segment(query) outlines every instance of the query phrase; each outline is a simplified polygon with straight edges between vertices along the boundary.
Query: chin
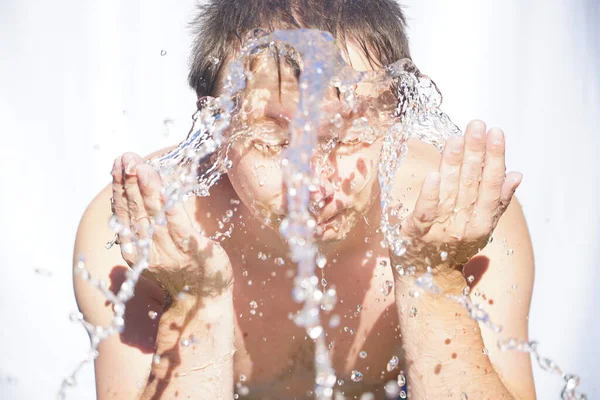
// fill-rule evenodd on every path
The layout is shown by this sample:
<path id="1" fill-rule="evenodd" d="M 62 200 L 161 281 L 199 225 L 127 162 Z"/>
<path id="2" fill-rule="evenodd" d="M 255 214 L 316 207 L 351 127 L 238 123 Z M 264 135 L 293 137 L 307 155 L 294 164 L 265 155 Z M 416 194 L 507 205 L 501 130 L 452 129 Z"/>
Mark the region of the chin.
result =
<path id="1" fill-rule="evenodd" d="M 315 234 L 315 240 L 318 245 L 323 245 L 334 244 L 342 242 L 349 236 L 355 226 L 358 219 L 356 214 L 342 213 L 335 219 L 323 225 L 319 225 Z"/>

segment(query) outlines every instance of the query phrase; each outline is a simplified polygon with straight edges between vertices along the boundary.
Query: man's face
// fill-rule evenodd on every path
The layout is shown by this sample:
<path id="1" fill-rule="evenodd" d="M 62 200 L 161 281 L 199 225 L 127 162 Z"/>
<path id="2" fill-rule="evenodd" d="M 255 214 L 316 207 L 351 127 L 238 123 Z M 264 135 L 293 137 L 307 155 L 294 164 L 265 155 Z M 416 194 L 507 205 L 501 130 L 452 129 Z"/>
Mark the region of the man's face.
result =
<path id="1" fill-rule="evenodd" d="M 360 219 L 365 215 L 378 197 L 377 167 L 385 128 L 389 122 L 389 110 L 383 111 L 376 105 L 381 103 L 382 96 L 365 86 L 356 90 L 360 99 L 356 109 L 352 112 L 335 87 L 330 87 L 320 106 L 322 115 L 318 129 L 317 146 L 311 158 L 311 171 L 314 184 L 311 188 L 309 209 L 317 224 L 316 239 L 321 242 L 335 242 L 343 240 Z M 265 53 L 257 58 L 250 67 L 253 76 L 242 96 L 240 109 L 233 119 L 228 138 L 227 158 L 231 167 L 228 171 L 229 179 L 240 198 L 249 209 L 268 226 L 277 229 L 287 213 L 286 197 L 287 189 L 282 170 L 281 162 L 290 141 L 290 126 L 299 102 L 298 78 L 291 66 L 285 60 L 279 63 L 279 75 L 277 62 L 272 53 Z M 358 53 L 349 49 L 353 68 L 365 70 L 370 69 Z"/>

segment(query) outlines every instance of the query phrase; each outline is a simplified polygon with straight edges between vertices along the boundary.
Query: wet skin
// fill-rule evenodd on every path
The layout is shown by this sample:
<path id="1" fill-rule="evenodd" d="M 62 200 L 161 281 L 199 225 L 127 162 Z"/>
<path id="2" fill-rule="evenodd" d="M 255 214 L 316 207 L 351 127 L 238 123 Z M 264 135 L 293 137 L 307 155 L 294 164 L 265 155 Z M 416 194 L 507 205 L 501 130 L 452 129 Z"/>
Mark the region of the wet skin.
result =
<path id="1" fill-rule="evenodd" d="M 233 303 L 235 323 L 234 381 L 250 388 L 249 398 L 310 398 L 314 380 L 312 341 L 289 318 L 300 306 L 291 299 L 294 271 L 293 263 L 287 258 L 287 245 L 277 232 L 280 221 L 286 216 L 285 196 L 286 188 L 279 162 L 286 138 L 287 124 L 295 106 L 294 81 L 283 75 L 282 85 L 291 87 L 286 96 L 276 96 L 269 79 L 255 81 L 267 87 L 255 87 L 255 97 L 246 96 L 244 118 L 232 124 L 238 130 L 247 129 L 249 134 L 232 139 L 228 155 L 234 165 L 205 198 L 187 198 L 185 207 L 194 227 L 201 228 L 207 238 L 219 230 L 217 219 L 234 209 L 232 237 L 218 244 L 229 258 L 233 275 Z M 320 250 L 329 260 L 323 271 L 328 287 L 336 286 L 339 302 L 332 313 L 324 313 L 323 321 L 326 326 L 331 314 L 340 315 L 340 325 L 327 329 L 327 341 L 333 343 L 331 349 L 333 366 L 344 383 L 336 388 L 349 397 L 369 391 L 382 399 L 384 382 L 395 379 L 400 368 L 408 368 L 402 349 L 404 332 L 400 331 L 403 300 L 381 292 L 387 281 L 395 282 L 396 291 L 404 291 L 407 284 L 393 275 L 388 250 L 381 247 L 382 236 L 377 232 L 380 219 L 377 168 L 381 139 L 358 143 L 343 135 L 336 137 L 336 148 L 316 152 L 311 162 L 316 183 L 311 192 L 311 212 L 318 224 L 316 240 Z M 178 346 L 186 326 L 174 324 L 163 326 L 161 313 L 164 302 L 161 288 L 151 280 L 143 277 L 138 284 L 135 299 L 127 309 L 126 326 L 119 343 L 106 343 L 96 364 L 97 371 L 109 370 L 118 353 L 110 353 L 110 346 L 132 354 L 143 353 L 139 364 L 151 365 L 151 352 L 157 345 L 157 321 L 177 338 L 170 349 L 161 355 L 170 360 L 168 380 L 163 379 L 153 398 L 158 398 L 170 383 L 177 383 L 176 375 L 171 375 L 188 351 L 196 351 L 197 343 L 184 348 Z M 439 169 L 448 173 L 442 181 L 442 192 L 448 192 L 447 181 L 457 180 L 451 164 L 442 162 L 436 150 L 416 141 L 409 141 L 409 157 L 397 177 L 393 196 L 404 205 L 406 215 L 412 215 L 421 188 L 434 191 L 428 173 Z M 475 288 L 486 280 L 490 258 L 483 252 L 465 266 L 465 276 L 473 276 L 469 286 Z M 95 271 L 100 278 L 111 278 L 115 290 L 127 269 L 123 260 L 116 256 L 117 263 L 104 264 Z M 461 164 L 464 142 L 448 143 L 445 160 Z M 435 363 L 424 375 L 413 375 L 413 382 L 445 374 L 450 370 L 447 364 Z M 433 212 L 426 201 L 413 224 L 406 225 L 413 230 L 421 229 Z M 504 307 L 499 295 L 503 291 L 487 283 L 484 287 L 494 307 Z M 325 146 L 333 137 L 325 119 L 318 131 L 320 145 Z M 459 363 L 466 354 L 441 340 L 437 345 L 454 350 L 447 356 Z M 393 354 L 401 359 L 398 371 L 386 372 L 386 366 Z M 327 93 L 327 105 L 335 110 L 337 96 L 334 90 Z M 83 285 L 77 291 L 80 304 L 85 311 L 87 299 Z M 365 376 L 361 382 L 351 382 L 351 370 L 359 370 Z M 496 255 L 504 252 L 497 241 L 486 249 Z M 98 383 L 102 393 L 111 398 L 110 385 Z M 110 194 L 107 190 L 96 200 L 107 205 Z M 433 237 L 440 232 L 442 237 L 449 227 L 428 230 Z M 351 132 L 352 116 L 348 116 L 344 132 Z M 144 320 L 150 310 L 158 312 L 156 319 Z M 467 141 L 477 141 L 481 145 L 481 136 L 468 135 Z M 133 155 L 123 155 L 123 164 L 128 164 Z M 98 220 L 109 218 L 104 207 Z M 140 369 L 138 379 L 144 379 L 145 367 Z M 457 319 L 464 317 L 463 310 L 454 313 Z M 156 383 L 156 376 L 152 373 L 148 384 Z M 105 303 L 104 309 L 94 311 L 100 314 L 111 307 Z M 278 258 L 284 259 L 284 266 L 275 265 Z M 259 252 L 267 255 L 265 260 L 259 259 Z M 368 353 L 365 358 L 358 357 L 361 351 Z M 250 302 L 257 302 L 257 309 L 251 308 Z M 178 398 L 181 388 L 171 394 Z M 206 323 L 206 330 L 211 331 L 211 323 Z M 260 65 L 255 72 L 260 76 Z"/>

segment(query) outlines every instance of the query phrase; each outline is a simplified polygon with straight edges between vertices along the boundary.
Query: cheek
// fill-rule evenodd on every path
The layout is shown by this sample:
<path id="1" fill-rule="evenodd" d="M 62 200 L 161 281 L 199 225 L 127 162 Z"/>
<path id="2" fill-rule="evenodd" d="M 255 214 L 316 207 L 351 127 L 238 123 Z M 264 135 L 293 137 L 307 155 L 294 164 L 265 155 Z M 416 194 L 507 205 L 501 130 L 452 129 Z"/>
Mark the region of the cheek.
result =
<path id="1" fill-rule="evenodd" d="M 229 179 L 235 191 L 247 207 L 253 210 L 267 210 L 278 213 L 282 203 L 282 178 L 278 156 L 266 157 L 254 149 L 244 148 L 245 152 L 235 148 L 230 154 L 230 158 L 233 162 L 233 166 L 228 172 Z"/>
<path id="2" fill-rule="evenodd" d="M 379 146 L 375 148 L 371 147 L 358 151 L 352 154 L 339 157 L 337 161 L 338 166 L 339 188 L 345 195 L 354 197 L 355 201 L 364 196 L 370 196 L 375 182 L 377 181 L 377 166 L 379 158 Z"/>

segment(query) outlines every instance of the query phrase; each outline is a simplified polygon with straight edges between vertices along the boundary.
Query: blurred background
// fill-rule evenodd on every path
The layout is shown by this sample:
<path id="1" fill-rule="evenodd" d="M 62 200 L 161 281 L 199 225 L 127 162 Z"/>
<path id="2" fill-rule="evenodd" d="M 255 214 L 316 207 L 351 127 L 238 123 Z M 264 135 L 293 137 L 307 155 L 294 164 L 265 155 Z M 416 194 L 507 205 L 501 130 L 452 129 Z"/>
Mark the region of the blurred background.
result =
<path id="1" fill-rule="evenodd" d="M 85 354 L 89 343 L 84 329 L 68 320 L 70 312 L 76 310 L 71 275 L 73 244 L 78 222 L 89 201 L 109 182 L 112 160 L 128 149 L 144 155 L 180 141 L 187 133 L 195 106 L 195 95 L 186 85 L 188 52 L 191 40 L 187 25 L 195 12 L 195 0 L 127 0 L 1 0 L 0 5 L 0 267 L 0 399 L 53 399 L 62 380 Z M 523 205 L 533 240 L 536 259 L 536 282 L 530 318 L 531 338 L 540 340 L 540 352 L 556 361 L 563 368 L 582 377 L 582 389 L 592 399 L 600 396 L 600 374 L 597 365 L 600 354 L 600 301 L 598 259 L 600 255 L 600 158 L 600 1 L 594 0 L 403 0 L 409 21 L 412 55 L 420 70 L 433 78 L 445 96 L 443 109 L 463 128 L 470 119 L 479 118 L 506 131 L 509 169 L 523 171 L 525 179 L 517 193 Z M 534 368 L 539 399 L 558 399 L 562 379 Z M 92 367 L 88 365 L 79 376 L 79 386 L 68 393 L 71 399 L 95 399 Z"/>

